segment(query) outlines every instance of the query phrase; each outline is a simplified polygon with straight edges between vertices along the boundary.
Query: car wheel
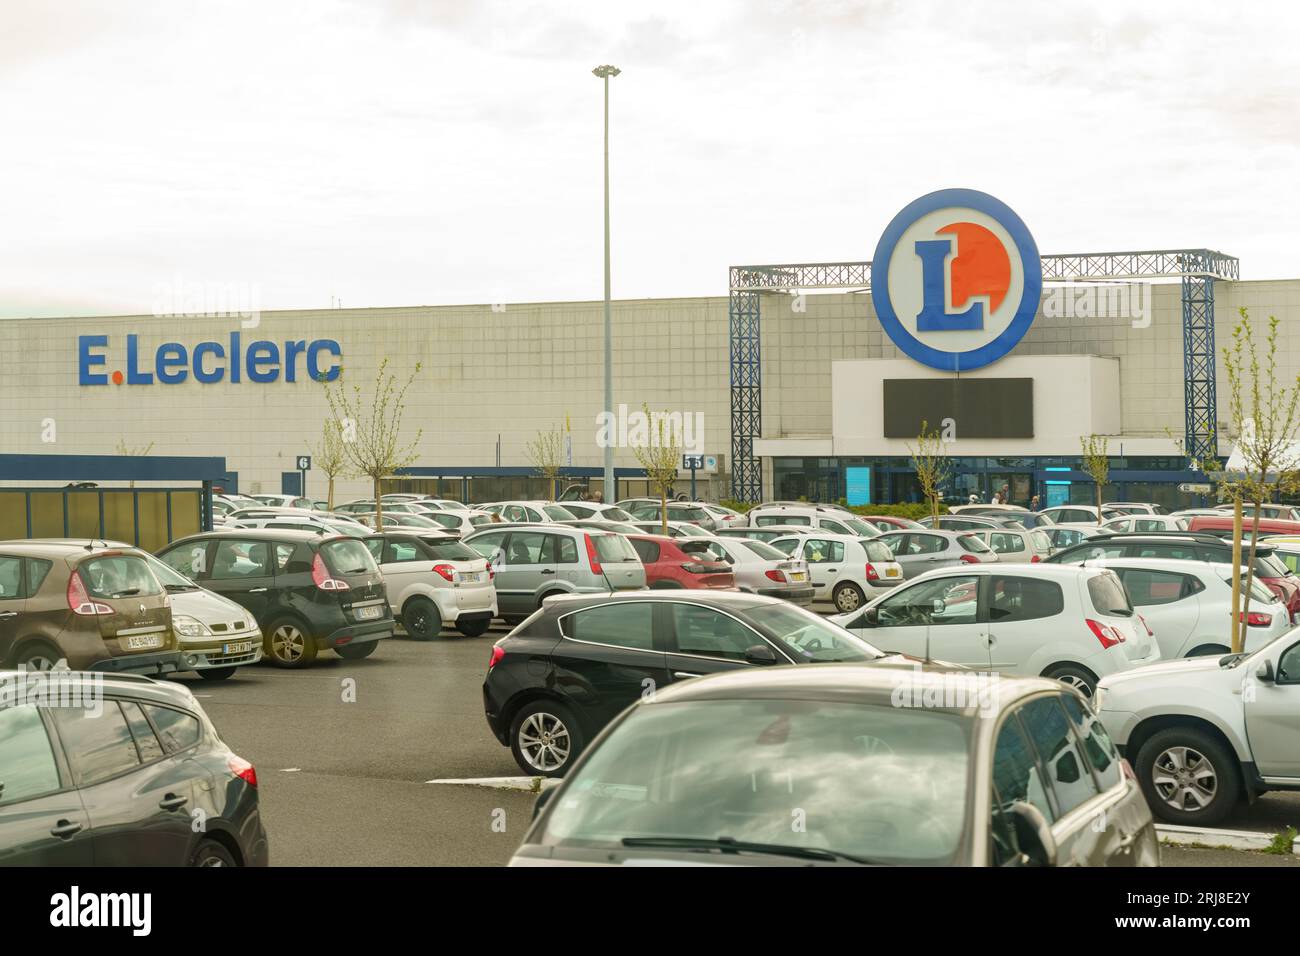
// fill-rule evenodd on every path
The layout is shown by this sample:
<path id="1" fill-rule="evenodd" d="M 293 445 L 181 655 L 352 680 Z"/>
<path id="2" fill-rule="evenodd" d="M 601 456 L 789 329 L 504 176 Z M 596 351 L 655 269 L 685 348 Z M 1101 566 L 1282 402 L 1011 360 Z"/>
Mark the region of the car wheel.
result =
<path id="1" fill-rule="evenodd" d="M 550 700 L 540 700 L 526 705 L 516 714 L 511 727 L 511 749 L 518 765 L 527 775 L 551 777 L 561 776 L 583 747 L 584 741 L 576 720 L 567 707 Z"/>
<path id="2" fill-rule="evenodd" d="M 1186 656 L 1187 658 L 1206 656 L 1222 656 L 1230 653 L 1229 648 L 1219 645 L 1201 645 L 1190 651 Z"/>
<path id="3" fill-rule="evenodd" d="M 865 593 L 856 585 L 850 582 L 839 584 L 834 590 L 832 597 L 837 610 L 844 614 L 855 611 L 862 607 L 866 601 Z"/>
<path id="4" fill-rule="evenodd" d="M 307 666 L 316 658 L 317 650 L 314 640 L 302 628 L 299 622 L 291 618 L 283 618 L 273 622 L 267 629 L 264 644 L 264 653 L 273 665 L 286 668 L 295 668 Z"/>
<path id="5" fill-rule="evenodd" d="M 1078 690 L 1086 697 L 1092 698 L 1097 682 L 1097 677 L 1089 671 L 1076 665 L 1061 664 L 1053 667 L 1044 672 L 1043 676 L 1057 680 Z"/>
<path id="6" fill-rule="evenodd" d="M 197 846 L 191 856 L 188 866 L 195 867 L 234 867 L 238 865 L 229 851 L 221 844 L 214 840 L 204 839 Z"/>
<path id="7" fill-rule="evenodd" d="M 198 674 L 202 679 L 210 681 L 222 681 L 234 676 L 238 668 L 232 666 L 228 667 L 208 668 L 197 671 Z"/>
<path id="8" fill-rule="evenodd" d="M 476 620 L 459 622 L 455 625 L 458 632 L 467 637 L 477 637 L 482 635 L 489 629 L 490 623 L 490 619 L 480 619 Z"/>
<path id="9" fill-rule="evenodd" d="M 52 670 L 62 658 L 58 651 L 43 643 L 26 644 L 14 657 L 14 666 L 21 670 L 46 672 Z"/>
<path id="10" fill-rule="evenodd" d="M 349 660 L 359 660 L 369 657 L 377 647 L 380 642 L 376 640 L 357 644 L 347 644 L 336 647 L 335 651 L 343 658 Z"/>
<path id="11" fill-rule="evenodd" d="M 1158 732 L 1142 745 L 1138 754 L 1136 772 L 1149 805 L 1155 815 L 1170 823 L 1198 826 L 1215 824 L 1225 818 L 1236 804 L 1240 789 L 1235 757 L 1218 739 L 1206 732 L 1190 727 L 1175 727 Z"/>
<path id="12" fill-rule="evenodd" d="M 431 640 L 440 634 L 442 627 L 442 619 L 436 604 L 428 599 L 416 597 L 408 601 L 403 610 L 402 617 L 403 624 L 409 636 L 416 640 L 425 641 Z"/>

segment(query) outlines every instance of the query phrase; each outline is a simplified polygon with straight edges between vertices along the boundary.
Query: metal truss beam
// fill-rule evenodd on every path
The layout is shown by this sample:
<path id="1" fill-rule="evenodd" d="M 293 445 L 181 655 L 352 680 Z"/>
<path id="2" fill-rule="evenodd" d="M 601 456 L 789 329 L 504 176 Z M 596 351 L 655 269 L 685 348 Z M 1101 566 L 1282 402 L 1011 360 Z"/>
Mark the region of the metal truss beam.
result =
<path id="1" fill-rule="evenodd" d="M 1239 259 L 1208 249 L 1182 249 L 1041 256 L 1044 282 L 1178 279 L 1182 285 L 1185 376 L 1186 454 L 1198 460 L 1218 452 L 1213 439 L 1217 413 L 1214 371 L 1214 332 L 1213 281 L 1239 279 Z M 732 496 L 745 501 L 761 501 L 761 464 L 753 452 L 753 441 L 761 436 L 761 372 L 758 349 L 761 320 L 761 293 L 870 288 L 871 262 L 777 264 L 734 266 L 729 269 L 731 354 L 732 445 Z"/>

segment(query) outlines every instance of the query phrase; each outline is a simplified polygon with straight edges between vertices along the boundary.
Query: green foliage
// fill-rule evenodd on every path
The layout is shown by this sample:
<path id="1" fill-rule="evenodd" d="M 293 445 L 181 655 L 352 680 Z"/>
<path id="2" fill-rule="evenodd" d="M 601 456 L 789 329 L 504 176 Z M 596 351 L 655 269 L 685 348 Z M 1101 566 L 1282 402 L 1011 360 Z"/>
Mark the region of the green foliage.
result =
<path id="1" fill-rule="evenodd" d="M 931 505 L 927 503 L 898 503 L 894 504 L 872 504 L 847 506 L 852 513 L 862 516 L 877 516 L 898 517 L 918 520 L 924 517 L 930 516 L 932 512 Z M 939 514 L 948 513 L 949 508 L 941 503 L 937 505 Z"/>
<path id="2" fill-rule="evenodd" d="M 1285 830 L 1275 835 L 1269 846 L 1262 852 L 1279 855 L 1291 855 L 1294 850 L 1294 846 L 1297 835 L 1297 829 L 1293 826 L 1288 826 Z"/>

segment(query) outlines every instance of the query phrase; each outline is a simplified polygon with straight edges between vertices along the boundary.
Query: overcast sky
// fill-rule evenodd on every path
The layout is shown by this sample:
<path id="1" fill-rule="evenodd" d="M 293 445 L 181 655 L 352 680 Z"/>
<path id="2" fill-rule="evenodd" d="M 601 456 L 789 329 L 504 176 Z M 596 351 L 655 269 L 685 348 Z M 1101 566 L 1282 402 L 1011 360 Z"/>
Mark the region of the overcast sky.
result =
<path id="1" fill-rule="evenodd" d="M 4 0 L 0 10 L 0 316 L 151 312 L 163 288 L 182 283 L 252 290 L 261 309 L 566 300 L 601 297 L 601 84 L 590 69 L 611 62 L 624 70 L 612 83 L 613 290 L 617 298 L 725 294 L 729 264 L 870 259 L 882 228 L 907 201 L 940 187 L 965 186 L 993 193 L 1022 215 L 1044 253 L 1208 246 L 1241 257 L 1243 278 L 1300 278 L 1295 225 L 1300 219 L 1300 4 L 859 2 L 847 0 L 659 0 L 653 3 L 430 0 L 331 0 L 200 3 L 183 0 Z"/>

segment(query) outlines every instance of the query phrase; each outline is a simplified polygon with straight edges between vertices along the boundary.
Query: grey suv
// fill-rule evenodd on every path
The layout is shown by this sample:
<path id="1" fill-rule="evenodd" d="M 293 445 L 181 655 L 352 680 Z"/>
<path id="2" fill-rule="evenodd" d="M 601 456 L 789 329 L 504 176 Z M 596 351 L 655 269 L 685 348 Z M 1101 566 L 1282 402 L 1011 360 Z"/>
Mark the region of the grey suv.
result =
<path id="1" fill-rule="evenodd" d="M 525 617 L 537 610 L 546 597 L 559 594 L 589 594 L 641 589 L 646 586 L 645 570 L 637 554 L 625 537 L 619 534 L 547 524 L 484 528 L 465 537 L 462 542 L 490 561 L 494 569 L 499 613 L 508 620 Z"/>

